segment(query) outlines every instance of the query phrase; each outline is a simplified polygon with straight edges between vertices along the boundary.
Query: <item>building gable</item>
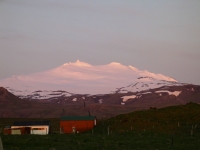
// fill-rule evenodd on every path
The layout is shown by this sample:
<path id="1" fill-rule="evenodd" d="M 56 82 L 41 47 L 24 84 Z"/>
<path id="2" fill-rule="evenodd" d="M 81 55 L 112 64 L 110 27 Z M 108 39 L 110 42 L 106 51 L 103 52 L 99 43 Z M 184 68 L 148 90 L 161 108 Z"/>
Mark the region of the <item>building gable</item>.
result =
<path id="1" fill-rule="evenodd" d="M 62 116 L 60 120 L 64 121 L 65 120 L 71 121 L 74 120 L 78 120 L 76 121 L 80 120 L 78 121 L 83 120 L 96 120 L 96 117 L 94 116 L 63 116 L 63 118 Z"/>

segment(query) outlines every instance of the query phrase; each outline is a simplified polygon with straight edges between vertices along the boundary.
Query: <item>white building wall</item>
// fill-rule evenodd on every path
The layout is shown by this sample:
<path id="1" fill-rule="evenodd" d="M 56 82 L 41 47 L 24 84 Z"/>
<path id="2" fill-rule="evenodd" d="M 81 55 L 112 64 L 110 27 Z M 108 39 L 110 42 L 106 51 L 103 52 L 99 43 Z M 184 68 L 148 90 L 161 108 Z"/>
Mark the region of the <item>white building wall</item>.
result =
<path id="1" fill-rule="evenodd" d="M 31 127 L 31 134 L 36 134 L 45 135 L 49 133 L 49 126 L 41 126 L 37 125 L 39 126 L 11 126 L 12 129 L 16 128 L 27 127 Z"/>
<path id="2" fill-rule="evenodd" d="M 13 135 L 17 135 L 15 134 L 20 135 L 21 135 L 21 130 L 20 129 L 18 130 L 11 130 L 11 134 Z"/>
<path id="3" fill-rule="evenodd" d="M 40 128 L 42 127 L 38 128 L 31 128 L 31 134 L 35 134 L 44 135 L 48 134 L 48 129 L 44 127 L 45 128 Z"/>

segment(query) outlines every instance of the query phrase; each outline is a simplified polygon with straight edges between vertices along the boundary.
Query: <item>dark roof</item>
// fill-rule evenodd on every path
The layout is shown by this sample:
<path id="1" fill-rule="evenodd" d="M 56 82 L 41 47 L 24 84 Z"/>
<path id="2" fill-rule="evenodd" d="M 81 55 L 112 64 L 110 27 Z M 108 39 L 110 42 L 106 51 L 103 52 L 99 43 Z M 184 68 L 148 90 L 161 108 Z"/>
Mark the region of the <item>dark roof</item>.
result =
<path id="1" fill-rule="evenodd" d="M 63 116 L 63 118 L 62 116 L 60 120 L 94 120 L 97 118 L 94 116 Z"/>
<path id="2" fill-rule="evenodd" d="M 15 126 L 28 126 L 41 125 L 50 125 L 50 121 L 16 121 L 12 124 Z"/>

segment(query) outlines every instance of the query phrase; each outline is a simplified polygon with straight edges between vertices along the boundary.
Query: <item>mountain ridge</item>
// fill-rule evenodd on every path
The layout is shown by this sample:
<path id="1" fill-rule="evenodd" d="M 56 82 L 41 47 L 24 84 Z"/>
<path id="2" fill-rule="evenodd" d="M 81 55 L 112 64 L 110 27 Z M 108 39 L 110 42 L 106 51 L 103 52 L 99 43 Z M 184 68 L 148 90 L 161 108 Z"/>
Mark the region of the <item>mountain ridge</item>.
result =
<path id="1" fill-rule="evenodd" d="M 8 89 L 8 90 L 16 95 L 21 97 L 29 95 L 33 95 L 34 92 L 39 91 L 54 91 L 61 90 L 67 93 L 77 94 L 89 94 L 91 95 L 100 94 L 133 92 L 152 89 L 166 85 L 171 86 L 169 85 L 177 86 L 183 84 L 170 77 L 159 74 L 152 73 L 146 70 L 142 71 L 132 66 L 125 66 L 119 63 L 115 62 L 105 65 L 93 66 L 87 63 L 78 60 L 72 64 L 72 62 L 66 63 L 56 68 L 40 72 L 30 74 L 26 75 L 22 75 L 14 76 L 0 80 L 0 85 Z M 132 85 L 132 88 L 128 88 L 129 85 Z"/>
<path id="2" fill-rule="evenodd" d="M 147 91 L 134 92 L 122 93 L 117 93 L 96 95 L 78 94 L 71 94 L 67 96 L 62 95 L 64 91 L 53 91 L 49 94 L 52 94 L 52 98 L 34 99 L 36 98 L 30 97 L 24 98 L 22 99 L 14 95 L 4 88 L 0 88 L 0 103 L 1 107 L 0 112 L 0 116 L 3 118 L 7 117 L 28 118 L 40 118 L 41 116 L 44 118 L 58 118 L 62 115 L 75 116 L 83 116 L 88 115 L 88 111 L 92 115 L 97 116 L 99 119 L 103 117 L 109 118 L 120 114 L 132 112 L 138 110 L 146 110 L 152 108 L 160 108 L 168 106 L 182 105 L 191 102 L 195 103 L 200 104 L 200 86 L 193 85 L 189 85 L 173 86 L 165 86 Z M 37 91 L 38 93 L 43 91 Z"/>

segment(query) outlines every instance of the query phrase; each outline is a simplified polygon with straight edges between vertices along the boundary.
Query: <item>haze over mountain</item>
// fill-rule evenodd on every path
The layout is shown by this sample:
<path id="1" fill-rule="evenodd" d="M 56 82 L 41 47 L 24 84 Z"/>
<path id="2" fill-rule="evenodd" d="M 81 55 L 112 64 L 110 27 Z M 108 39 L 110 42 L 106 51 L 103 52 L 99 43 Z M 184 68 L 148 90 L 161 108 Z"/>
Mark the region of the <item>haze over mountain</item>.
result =
<path id="1" fill-rule="evenodd" d="M 98 94 L 119 93 L 123 93 L 141 91 L 160 87 L 166 85 L 182 85 L 174 79 L 161 74 L 156 74 L 146 71 L 147 70 L 142 71 L 132 66 L 125 66 L 119 63 L 115 62 L 105 65 L 97 66 L 93 66 L 87 63 L 78 60 L 73 63 L 69 62 L 64 64 L 57 68 L 41 72 L 31 74 L 23 75 L 15 75 L 9 78 L 4 79 L 0 80 L 0 86 L 7 88 L 11 92 L 18 96 L 24 97 L 24 96 L 36 94 L 35 98 L 37 99 L 37 93 L 44 98 L 49 96 L 47 95 L 52 93 L 52 91 L 67 91 L 61 94 L 67 96 L 74 94 Z"/>

